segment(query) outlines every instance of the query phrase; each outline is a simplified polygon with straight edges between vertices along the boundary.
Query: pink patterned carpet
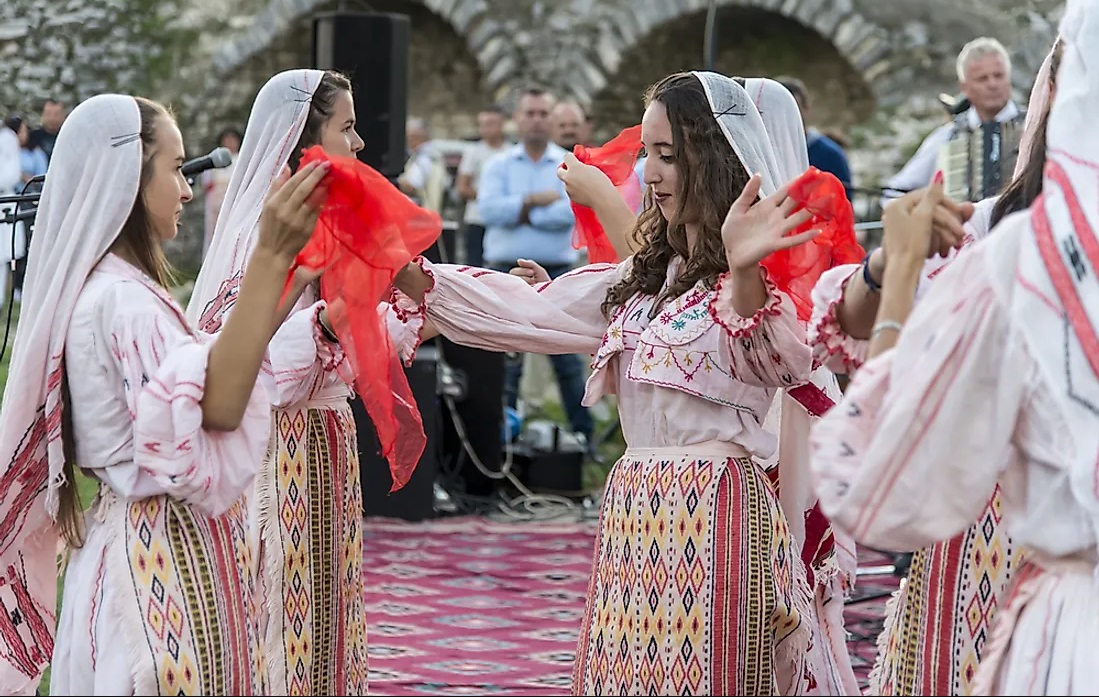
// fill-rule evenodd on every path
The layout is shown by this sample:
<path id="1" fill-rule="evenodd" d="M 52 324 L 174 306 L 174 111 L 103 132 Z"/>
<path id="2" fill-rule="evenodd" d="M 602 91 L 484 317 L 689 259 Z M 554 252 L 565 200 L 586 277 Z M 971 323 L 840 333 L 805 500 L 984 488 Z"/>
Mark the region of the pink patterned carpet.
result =
<path id="1" fill-rule="evenodd" d="M 375 695 L 568 695 L 579 622 L 583 613 L 596 525 L 596 521 L 500 522 L 472 516 L 417 523 L 369 518 L 363 528 L 370 663 L 370 694 Z M 868 674 L 884 600 L 850 604 L 847 627 L 853 634 L 851 646 L 860 680 Z M 890 591 L 897 583 L 888 575 L 862 581 L 856 595 Z"/>

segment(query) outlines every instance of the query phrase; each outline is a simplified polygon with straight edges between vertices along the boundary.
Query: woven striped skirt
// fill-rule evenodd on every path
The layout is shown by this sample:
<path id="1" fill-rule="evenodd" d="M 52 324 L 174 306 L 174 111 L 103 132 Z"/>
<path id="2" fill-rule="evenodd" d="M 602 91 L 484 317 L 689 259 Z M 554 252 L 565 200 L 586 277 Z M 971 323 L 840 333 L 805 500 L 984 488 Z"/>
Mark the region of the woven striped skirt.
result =
<path id="1" fill-rule="evenodd" d="M 367 644 L 362 571 L 362 504 L 354 418 L 345 399 L 334 405 L 275 410 L 270 460 L 257 479 L 256 513 L 261 544 L 261 566 L 268 602 L 266 645 L 272 695 L 365 695 L 367 688 Z"/>
<path id="2" fill-rule="evenodd" d="M 790 535 L 776 495 L 765 472 L 735 445 L 714 443 L 691 448 L 630 450 L 613 467 L 607 480 L 586 613 L 582 623 L 573 680 L 573 694 L 600 695 L 736 695 L 802 694 L 808 682 L 806 655 L 810 631 L 806 625 L 810 595 L 800 560 L 791 550 Z"/>
<path id="3" fill-rule="evenodd" d="M 870 675 L 870 695 L 970 695 L 975 674 L 989 636 L 995 615 L 1004 598 L 1014 572 L 1021 562 L 1021 556 L 1002 526 L 1001 496 L 998 486 L 978 522 L 962 534 L 950 540 L 917 551 L 913 556 L 907 580 L 887 606 L 885 626 L 879 638 L 876 664 Z"/>
<path id="4" fill-rule="evenodd" d="M 260 623 L 260 600 L 252 570 L 252 554 L 248 540 L 246 510 L 240 501 L 216 519 L 200 515 L 185 503 L 164 495 L 128 503 L 103 486 L 100 514 L 111 532 L 104 569 L 112 585 L 121 591 L 119 607 L 108 609 L 102 621 L 114 624 L 123 643 L 109 645 L 112 653 L 129 651 L 134 689 L 136 695 L 267 695 Z M 99 599 L 98 592 L 92 599 L 93 607 Z M 101 641 L 100 652 L 109 650 Z"/>

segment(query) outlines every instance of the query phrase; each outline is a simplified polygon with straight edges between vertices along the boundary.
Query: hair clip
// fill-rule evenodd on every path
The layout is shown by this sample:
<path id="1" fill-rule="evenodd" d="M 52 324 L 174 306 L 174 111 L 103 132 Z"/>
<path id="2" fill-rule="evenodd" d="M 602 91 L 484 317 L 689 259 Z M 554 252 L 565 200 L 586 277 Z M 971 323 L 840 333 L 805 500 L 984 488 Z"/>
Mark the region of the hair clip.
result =
<path id="1" fill-rule="evenodd" d="M 720 112 L 714 112 L 713 114 L 715 118 L 728 115 L 733 116 L 746 116 L 747 111 L 742 109 L 739 105 L 734 105 Z"/>
<path id="2" fill-rule="evenodd" d="M 296 103 L 302 103 L 311 102 L 314 94 L 307 90 L 291 85 L 290 89 L 305 96 L 304 98 L 298 99 L 292 99 Z"/>
<path id="3" fill-rule="evenodd" d="M 117 147 L 128 144 L 140 139 L 140 133 L 134 133 L 130 134 L 111 136 L 111 147 Z"/>

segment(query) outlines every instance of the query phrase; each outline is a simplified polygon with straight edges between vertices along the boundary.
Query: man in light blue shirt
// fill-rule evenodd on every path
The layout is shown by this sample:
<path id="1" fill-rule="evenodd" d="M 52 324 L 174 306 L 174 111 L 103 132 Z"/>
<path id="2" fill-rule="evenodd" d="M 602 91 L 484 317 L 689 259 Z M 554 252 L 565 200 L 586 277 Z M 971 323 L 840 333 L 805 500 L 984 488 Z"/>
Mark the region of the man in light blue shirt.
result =
<path id="1" fill-rule="evenodd" d="M 506 272 L 513 268 L 520 258 L 533 260 L 545 268 L 552 279 L 569 271 L 577 261 L 577 251 L 572 245 L 574 218 L 563 184 L 555 174 L 566 152 L 550 141 L 551 130 L 550 113 L 554 106 L 554 98 L 543 90 L 529 89 L 520 98 L 513 118 L 520 142 L 496 155 L 484 165 L 477 187 L 477 204 L 485 229 L 483 256 L 487 267 Z M 584 435 L 591 444 L 593 425 L 589 411 L 580 404 L 584 391 L 583 363 L 576 355 L 551 356 L 565 408 L 573 431 Z M 505 387 L 510 407 L 516 408 L 522 369 L 522 357 L 509 361 Z"/>
<path id="2" fill-rule="evenodd" d="M 511 268 L 518 258 L 532 259 L 546 267 L 575 264 L 578 252 L 572 247 L 572 233 L 575 222 L 563 183 L 557 178 L 556 171 L 563 160 L 565 151 L 550 141 L 549 111 L 554 101 L 548 94 L 533 89 L 522 96 L 514 117 L 520 142 L 492 158 L 485 166 L 478 183 L 477 206 L 486 229 L 483 252 L 486 265 Z"/>

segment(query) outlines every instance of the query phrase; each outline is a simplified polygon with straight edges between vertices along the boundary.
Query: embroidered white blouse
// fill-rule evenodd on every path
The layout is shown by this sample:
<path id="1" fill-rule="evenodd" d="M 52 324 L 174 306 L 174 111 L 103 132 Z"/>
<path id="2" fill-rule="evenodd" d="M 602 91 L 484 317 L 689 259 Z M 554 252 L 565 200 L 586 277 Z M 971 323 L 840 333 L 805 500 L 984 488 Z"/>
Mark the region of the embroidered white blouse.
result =
<path id="1" fill-rule="evenodd" d="M 73 405 L 72 415 L 78 465 L 127 501 L 165 494 L 184 501 L 204 516 L 221 516 L 249 488 L 265 454 L 270 430 L 270 408 L 264 388 L 254 389 L 240 427 L 231 433 L 203 430 L 201 409 L 211 337 L 189 329 L 183 311 L 171 297 L 134 267 L 113 255 L 107 255 L 89 276 L 78 299 L 66 339 L 66 372 Z M 86 516 L 86 541 L 69 562 L 52 666 L 51 693 L 133 694 L 131 656 L 117 644 L 119 628 L 110 611 L 119 592 L 105 572 L 107 547 L 111 540 L 110 522 L 98 520 L 93 511 Z"/>

